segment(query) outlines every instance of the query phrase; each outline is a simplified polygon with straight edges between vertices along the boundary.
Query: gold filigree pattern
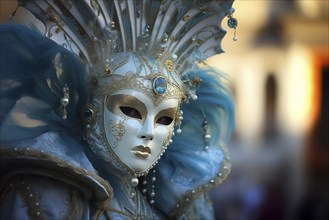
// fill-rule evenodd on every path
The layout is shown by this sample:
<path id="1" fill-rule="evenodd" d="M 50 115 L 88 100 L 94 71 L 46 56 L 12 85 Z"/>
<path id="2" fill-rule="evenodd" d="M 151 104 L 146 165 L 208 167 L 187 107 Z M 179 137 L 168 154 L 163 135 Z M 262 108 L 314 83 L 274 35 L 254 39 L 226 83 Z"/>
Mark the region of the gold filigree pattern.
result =
<path id="1" fill-rule="evenodd" d="M 110 132 L 116 140 L 116 141 L 112 147 L 115 148 L 117 147 L 119 141 L 121 141 L 123 136 L 125 133 L 124 125 L 124 121 L 121 121 L 117 123 L 113 123 L 115 122 L 112 120 L 108 123 L 110 124 L 109 128 L 110 126 Z"/>
<path id="2" fill-rule="evenodd" d="M 174 64 L 172 60 L 166 60 L 164 63 L 165 68 L 166 66 L 167 71 L 171 73 L 172 71 L 173 73 L 173 68 Z"/>

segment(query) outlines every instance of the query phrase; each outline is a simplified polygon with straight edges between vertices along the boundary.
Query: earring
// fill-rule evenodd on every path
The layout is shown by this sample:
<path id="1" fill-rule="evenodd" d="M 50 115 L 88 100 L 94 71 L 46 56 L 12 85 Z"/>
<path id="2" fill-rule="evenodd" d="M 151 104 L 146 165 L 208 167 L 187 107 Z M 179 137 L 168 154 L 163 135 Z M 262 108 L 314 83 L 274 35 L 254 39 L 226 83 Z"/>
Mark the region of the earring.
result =
<path id="1" fill-rule="evenodd" d="M 238 25 L 238 23 L 237 19 L 233 17 L 233 12 L 234 14 L 235 10 L 234 8 L 231 8 L 227 15 L 228 19 L 227 23 L 230 28 L 234 28 L 234 35 L 233 40 L 235 41 L 239 40 L 238 39 L 236 35 L 236 29 Z"/>
<path id="2" fill-rule="evenodd" d="M 205 145 L 204 149 L 207 150 L 209 149 L 209 147 L 211 136 L 209 132 L 208 123 L 207 118 L 202 107 L 201 106 L 201 111 L 204 118 L 202 125 L 202 126 L 204 133 L 204 139 Z"/>
<path id="3" fill-rule="evenodd" d="M 67 110 L 66 108 L 69 103 L 69 88 L 65 83 L 65 86 L 63 88 L 63 96 L 60 101 L 61 105 L 61 108 L 60 113 L 62 117 L 63 120 L 66 120 L 67 118 Z"/>
<path id="4" fill-rule="evenodd" d="M 178 115 L 176 123 L 177 127 L 178 127 L 176 131 L 178 135 L 179 134 L 182 132 L 181 127 L 182 122 L 183 118 L 183 112 L 181 109 L 178 114 Z"/>

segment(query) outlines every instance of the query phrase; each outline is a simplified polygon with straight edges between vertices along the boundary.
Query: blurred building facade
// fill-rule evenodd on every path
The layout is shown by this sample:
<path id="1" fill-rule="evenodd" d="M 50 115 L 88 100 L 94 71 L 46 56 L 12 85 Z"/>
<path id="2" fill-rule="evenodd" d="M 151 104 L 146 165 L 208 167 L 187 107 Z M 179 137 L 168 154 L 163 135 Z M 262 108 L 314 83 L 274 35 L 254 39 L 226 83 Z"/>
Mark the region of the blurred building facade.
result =
<path id="1" fill-rule="evenodd" d="M 209 59 L 209 63 L 229 74 L 231 81 L 231 86 L 236 99 L 236 133 L 229 148 L 233 165 L 231 174 L 223 185 L 215 189 L 212 197 L 216 205 L 216 218 L 225 220 L 300 219 L 327 219 L 329 206 L 328 178 L 329 164 L 328 117 L 329 57 L 329 14 L 328 1 L 289 0 L 283 1 L 238 1 L 233 4 L 236 9 L 235 17 L 239 20 L 237 34 L 239 38 L 237 42 L 232 41 L 233 31 L 227 28 L 228 32 L 226 37 L 223 41 L 223 47 L 228 53 Z"/>

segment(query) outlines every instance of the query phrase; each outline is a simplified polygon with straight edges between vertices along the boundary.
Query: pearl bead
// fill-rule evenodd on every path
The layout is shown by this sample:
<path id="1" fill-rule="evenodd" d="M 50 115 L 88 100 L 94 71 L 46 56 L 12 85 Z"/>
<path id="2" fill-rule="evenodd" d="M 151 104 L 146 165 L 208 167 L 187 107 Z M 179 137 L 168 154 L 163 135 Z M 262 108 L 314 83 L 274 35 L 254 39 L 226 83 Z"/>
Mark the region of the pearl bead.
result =
<path id="1" fill-rule="evenodd" d="M 177 131 L 177 134 L 181 134 L 182 130 L 181 129 L 177 129 L 176 133 Z"/>
<path id="2" fill-rule="evenodd" d="M 133 179 L 132 177 L 131 183 L 133 186 L 137 186 L 139 181 L 138 180 L 135 176 Z"/>
<path id="3" fill-rule="evenodd" d="M 60 101 L 62 105 L 67 106 L 69 103 L 69 99 L 67 97 L 63 97 L 63 99 L 62 97 Z"/>

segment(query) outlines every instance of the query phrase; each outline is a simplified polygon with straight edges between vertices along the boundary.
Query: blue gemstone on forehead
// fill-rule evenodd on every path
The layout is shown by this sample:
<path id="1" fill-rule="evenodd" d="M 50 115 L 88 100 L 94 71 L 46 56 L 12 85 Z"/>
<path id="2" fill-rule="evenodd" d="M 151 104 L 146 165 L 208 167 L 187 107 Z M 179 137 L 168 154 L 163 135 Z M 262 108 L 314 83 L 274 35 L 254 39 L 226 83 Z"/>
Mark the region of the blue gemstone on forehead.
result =
<path id="1" fill-rule="evenodd" d="M 167 88 L 167 82 L 165 78 L 160 76 L 156 78 L 155 79 L 153 83 L 153 87 L 154 91 L 158 94 L 164 94 L 166 92 Z"/>

